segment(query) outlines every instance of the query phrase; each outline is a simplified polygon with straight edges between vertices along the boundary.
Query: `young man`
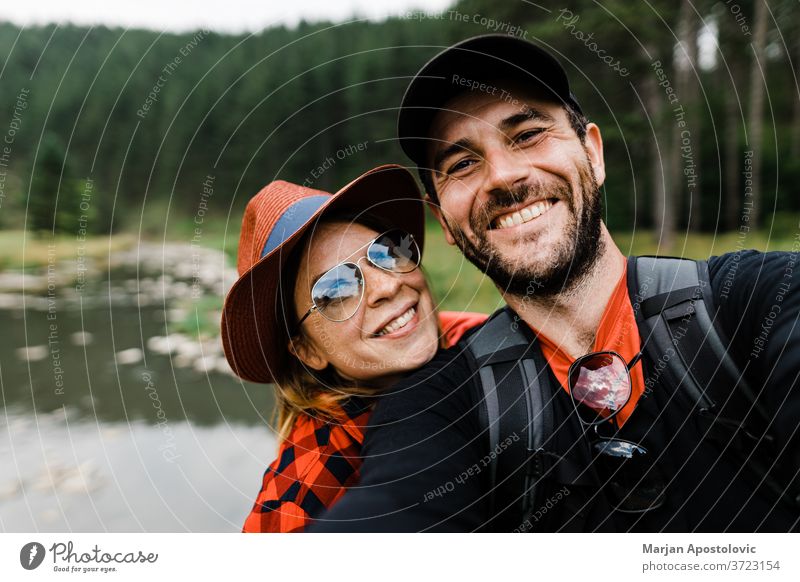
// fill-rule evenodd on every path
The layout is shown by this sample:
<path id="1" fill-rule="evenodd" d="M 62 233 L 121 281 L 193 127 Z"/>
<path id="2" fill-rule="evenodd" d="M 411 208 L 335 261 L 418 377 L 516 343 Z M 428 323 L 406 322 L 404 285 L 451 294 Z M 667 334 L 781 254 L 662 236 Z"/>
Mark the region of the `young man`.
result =
<path id="1" fill-rule="evenodd" d="M 769 453 L 733 454 L 733 443 L 753 428 L 748 411 L 720 443 L 718 423 L 709 423 L 697 401 L 687 397 L 669 361 L 675 350 L 642 349 L 651 338 L 640 336 L 634 309 L 640 302 L 627 284 L 628 263 L 602 222 L 600 187 L 605 177 L 601 129 L 586 120 L 560 64 L 542 48 L 513 37 L 492 35 L 474 38 L 447 49 L 424 66 L 408 87 L 400 112 L 399 135 L 404 150 L 417 165 L 447 239 L 493 279 L 507 302 L 515 337 L 524 337 L 539 364 L 534 385 L 546 402 L 529 423 L 508 421 L 503 403 L 509 388 L 501 378 L 491 391 L 465 344 L 444 352 L 378 402 L 367 433 L 361 482 L 315 526 L 318 531 L 471 531 L 475 530 L 554 531 L 785 531 L 797 529 L 800 513 L 794 494 L 800 463 L 797 428 L 800 423 L 800 339 L 797 253 L 760 253 L 748 251 L 708 259 L 708 295 L 713 298 L 715 324 L 744 380 L 754 389 L 753 403 L 769 417 L 769 426 L 754 439 L 761 446 L 769 439 Z M 629 399 L 610 405 L 591 427 L 582 404 L 575 404 L 567 389 L 582 380 L 569 367 L 577 358 L 593 352 L 611 353 L 629 368 Z M 529 455 L 520 457 L 516 441 L 527 438 Z M 500 414 L 492 413 L 491 398 L 501 401 Z M 766 468 L 755 472 L 750 465 L 766 459 Z M 591 373 L 598 364 L 594 361 L 577 371 Z"/>

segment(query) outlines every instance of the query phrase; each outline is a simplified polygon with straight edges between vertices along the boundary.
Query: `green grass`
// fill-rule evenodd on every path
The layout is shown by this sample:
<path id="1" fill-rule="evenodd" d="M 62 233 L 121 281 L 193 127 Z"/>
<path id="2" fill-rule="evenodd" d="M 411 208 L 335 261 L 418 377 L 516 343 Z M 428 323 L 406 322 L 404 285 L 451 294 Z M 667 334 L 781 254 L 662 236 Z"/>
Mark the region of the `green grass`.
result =
<path id="1" fill-rule="evenodd" d="M 613 238 L 623 253 L 627 255 L 666 255 L 697 259 L 704 259 L 711 256 L 744 249 L 755 249 L 763 251 L 790 250 L 795 236 L 799 233 L 797 222 L 793 229 L 780 229 L 754 231 L 743 233 L 734 232 L 718 233 L 678 233 L 671 248 L 667 248 L 660 244 L 651 231 L 640 231 L 636 233 L 612 233 Z"/>
<path id="2" fill-rule="evenodd" d="M 438 224 L 429 223 L 426 228 L 423 268 L 427 276 L 432 292 L 440 310 L 471 311 L 491 313 L 503 304 L 499 293 L 491 280 L 468 261 L 456 247 L 447 244 Z"/>
<path id="3" fill-rule="evenodd" d="M 19 230 L 0 231 L 0 269 L 27 270 L 39 269 L 46 266 L 49 260 L 76 260 L 80 251 L 86 258 L 95 260 L 102 264 L 107 261 L 109 253 L 132 247 L 136 242 L 134 235 L 126 233 L 109 236 L 87 236 L 85 241 L 80 241 L 73 235 L 38 235 Z"/>

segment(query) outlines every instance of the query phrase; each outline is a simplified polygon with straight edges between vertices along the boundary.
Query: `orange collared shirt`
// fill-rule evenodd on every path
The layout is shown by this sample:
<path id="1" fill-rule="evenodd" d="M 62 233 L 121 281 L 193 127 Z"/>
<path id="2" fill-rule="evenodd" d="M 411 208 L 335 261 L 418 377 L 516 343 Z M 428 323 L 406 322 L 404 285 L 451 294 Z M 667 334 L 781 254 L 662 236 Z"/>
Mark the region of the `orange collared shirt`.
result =
<path id="1" fill-rule="evenodd" d="M 632 360 L 640 350 L 640 338 L 627 287 L 627 260 L 623 258 L 624 266 L 622 274 L 606 307 L 596 334 L 593 351 L 616 351 L 628 362 Z M 538 336 L 543 354 L 558 381 L 564 389 L 568 391 L 568 370 L 575 358 L 564 351 L 553 341 L 534 329 Z M 630 416 L 645 388 L 641 360 L 631 369 L 632 391 L 630 400 L 618 414 L 617 419 L 621 427 Z"/>

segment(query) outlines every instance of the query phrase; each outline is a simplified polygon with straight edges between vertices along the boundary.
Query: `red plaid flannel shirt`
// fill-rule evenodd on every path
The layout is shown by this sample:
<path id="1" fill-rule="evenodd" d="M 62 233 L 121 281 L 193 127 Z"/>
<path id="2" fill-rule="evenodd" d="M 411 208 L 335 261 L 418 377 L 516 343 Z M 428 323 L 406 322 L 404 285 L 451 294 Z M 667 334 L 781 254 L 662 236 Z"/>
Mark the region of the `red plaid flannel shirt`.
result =
<path id="1" fill-rule="evenodd" d="M 303 415 L 298 418 L 290 434 L 280 447 L 278 457 L 266 470 L 257 499 L 244 524 L 243 532 L 300 532 L 342 496 L 349 487 L 357 482 L 362 461 L 360 453 L 366 427 L 371 411 L 370 403 L 360 398 L 351 398 L 342 408 L 340 422 L 334 422 Z M 485 321 L 487 316 L 483 314 L 454 312 L 441 312 L 439 316 L 446 346 L 453 346 L 466 330 Z"/>

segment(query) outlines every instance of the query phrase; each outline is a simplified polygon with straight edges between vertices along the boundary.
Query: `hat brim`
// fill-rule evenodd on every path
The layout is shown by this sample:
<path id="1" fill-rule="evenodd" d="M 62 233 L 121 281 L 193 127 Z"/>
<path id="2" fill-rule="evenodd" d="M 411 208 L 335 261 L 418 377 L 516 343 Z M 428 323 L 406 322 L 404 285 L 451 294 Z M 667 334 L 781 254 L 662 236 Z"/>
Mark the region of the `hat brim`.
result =
<path id="1" fill-rule="evenodd" d="M 245 380 L 263 383 L 274 382 L 279 377 L 289 355 L 287 346 L 289 337 L 281 311 L 280 290 L 281 274 L 285 261 L 306 232 L 311 228 L 328 212 L 346 210 L 367 212 L 392 225 L 404 229 L 413 235 L 421 251 L 424 246 L 424 203 L 414 178 L 405 168 L 397 165 L 385 165 L 373 169 L 361 175 L 334 194 L 280 245 L 257 262 L 236 281 L 229 291 L 224 304 L 221 325 L 221 334 L 226 358 L 236 374 Z"/>
<path id="2" fill-rule="evenodd" d="M 568 78 L 562 66 L 550 53 L 534 44 L 514 36 L 493 34 L 474 37 L 447 48 L 425 64 L 410 82 L 401 103 L 398 119 L 398 136 L 401 148 L 420 168 L 426 168 L 427 147 L 430 142 L 428 132 L 435 116 L 447 102 L 457 95 L 470 90 L 468 83 L 478 83 L 506 78 L 523 80 L 544 89 L 557 100 L 569 104 L 580 112 L 580 107 L 570 90 Z"/>

